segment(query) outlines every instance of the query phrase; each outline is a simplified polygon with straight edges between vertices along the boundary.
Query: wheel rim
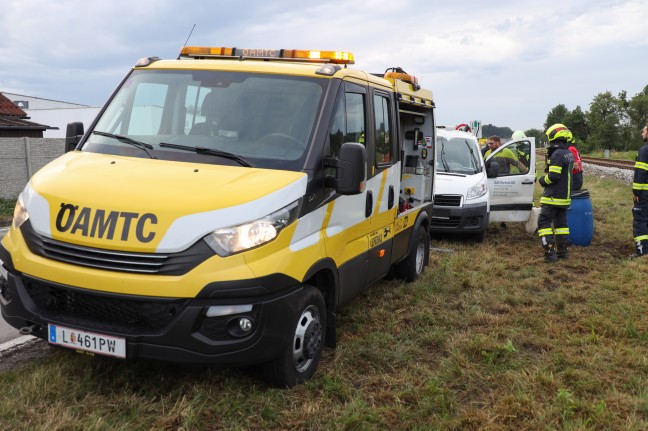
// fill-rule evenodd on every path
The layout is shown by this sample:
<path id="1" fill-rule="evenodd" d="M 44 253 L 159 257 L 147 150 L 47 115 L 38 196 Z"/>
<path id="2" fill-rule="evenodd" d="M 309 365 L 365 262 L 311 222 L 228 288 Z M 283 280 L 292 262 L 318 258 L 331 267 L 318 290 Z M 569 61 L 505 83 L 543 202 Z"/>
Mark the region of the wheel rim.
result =
<path id="1" fill-rule="evenodd" d="M 303 311 L 298 321 L 295 332 L 293 347 L 293 361 L 295 368 L 298 372 L 302 372 L 309 367 L 321 349 L 323 341 L 323 333 L 318 310 L 313 304 Z"/>
<path id="2" fill-rule="evenodd" d="M 419 236 L 419 240 L 417 245 L 416 254 L 416 273 L 420 275 L 423 272 L 425 254 L 426 250 L 425 249 L 425 240 L 423 236 Z"/>

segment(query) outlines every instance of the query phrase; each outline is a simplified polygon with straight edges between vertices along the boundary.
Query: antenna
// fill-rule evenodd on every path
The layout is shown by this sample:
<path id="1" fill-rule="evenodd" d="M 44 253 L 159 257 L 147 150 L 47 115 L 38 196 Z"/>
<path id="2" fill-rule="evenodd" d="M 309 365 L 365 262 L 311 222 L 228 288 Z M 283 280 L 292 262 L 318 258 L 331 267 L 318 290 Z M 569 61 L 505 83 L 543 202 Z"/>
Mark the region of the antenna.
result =
<path id="1" fill-rule="evenodd" d="M 187 44 L 195 28 L 196 24 L 194 24 L 184 44 L 181 48 L 180 52 L 177 58 L 177 60 L 179 60 L 181 56 L 182 50 Z"/>

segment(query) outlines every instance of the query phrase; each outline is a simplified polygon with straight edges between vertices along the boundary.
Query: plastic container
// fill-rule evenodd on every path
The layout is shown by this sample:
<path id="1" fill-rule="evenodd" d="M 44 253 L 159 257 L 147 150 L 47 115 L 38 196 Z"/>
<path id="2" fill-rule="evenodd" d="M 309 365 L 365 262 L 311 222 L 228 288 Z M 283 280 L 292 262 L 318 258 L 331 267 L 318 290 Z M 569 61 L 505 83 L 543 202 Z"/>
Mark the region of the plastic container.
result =
<path id="1" fill-rule="evenodd" d="M 567 212 L 567 219 L 570 233 L 569 240 L 571 244 L 581 246 L 589 246 L 592 242 L 594 230 L 593 209 L 588 189 L 584 189 L 573 193 L 571 196 L 571 205 Z"/>

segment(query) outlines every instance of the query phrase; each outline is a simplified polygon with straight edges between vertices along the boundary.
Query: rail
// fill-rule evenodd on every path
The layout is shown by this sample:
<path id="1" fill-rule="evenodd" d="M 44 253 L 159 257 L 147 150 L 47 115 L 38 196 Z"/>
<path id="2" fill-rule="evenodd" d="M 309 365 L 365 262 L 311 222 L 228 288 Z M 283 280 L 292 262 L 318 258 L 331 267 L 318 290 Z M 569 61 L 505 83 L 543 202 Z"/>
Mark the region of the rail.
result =
<path id="1" fill-rule="evenodd" d="M 610 167 L 627 170 L 634 170 L 635 161 L 631 160 L 614 159 L 593 157 L 585 156 L 581 156 L 583 162 L 586 163 L 606 167 Z M 545 149 L 541 149 L 537 151 L 538 157 L 545 157 L 547 153 Z"/>
<path id="2" fill-rule="evenodd" d="M 617 168 L 619 169 L 632 170 L 634 169 L 635 161 L 629 160 L 611 159 L 591 157 L 581 157 L 584 163 L 588 163 L 600 166 Z"/>

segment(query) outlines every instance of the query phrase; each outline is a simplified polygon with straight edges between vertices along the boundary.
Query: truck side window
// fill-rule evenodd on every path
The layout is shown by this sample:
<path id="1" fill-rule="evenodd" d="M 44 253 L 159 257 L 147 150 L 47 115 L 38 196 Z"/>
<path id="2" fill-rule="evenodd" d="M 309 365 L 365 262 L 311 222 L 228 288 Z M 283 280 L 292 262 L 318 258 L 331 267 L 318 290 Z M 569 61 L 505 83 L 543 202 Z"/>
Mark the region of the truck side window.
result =
<path id="1" fill-rule="evenodd" d="M 346 142 L 359 142 L 364 144 L 365 137 L 364 134 L 365 115 L 364 104 L 364 95 L 357 93 L 344 93 L 344 97 L 338 96 L 334 110 L 331 126 L 329 130 L 330 144 L 330 155 L 338 156 L 341 145 Z"/>
<path id="2" fill-rule="evenodd" d="M 392 159 L 391 154 L 391 113 L 389 100 L 386 96 L 378 95 L 374 95 L 375 127 L 375 161 L 376 165 L 390 163 Z"/>

